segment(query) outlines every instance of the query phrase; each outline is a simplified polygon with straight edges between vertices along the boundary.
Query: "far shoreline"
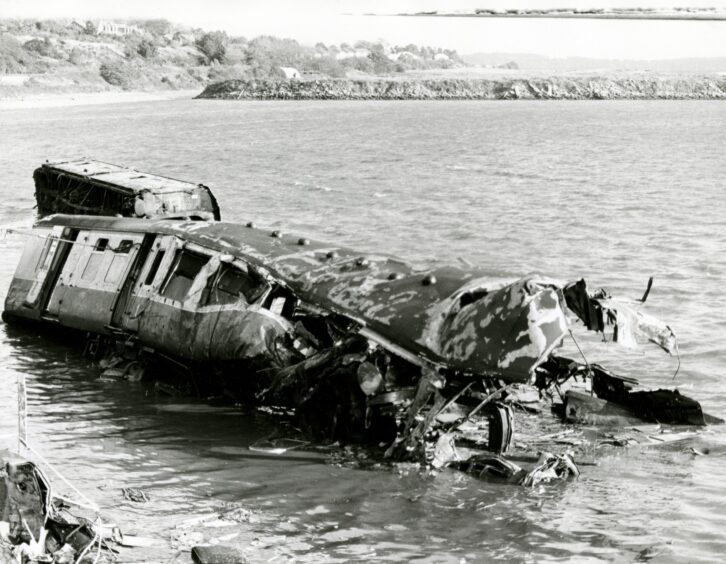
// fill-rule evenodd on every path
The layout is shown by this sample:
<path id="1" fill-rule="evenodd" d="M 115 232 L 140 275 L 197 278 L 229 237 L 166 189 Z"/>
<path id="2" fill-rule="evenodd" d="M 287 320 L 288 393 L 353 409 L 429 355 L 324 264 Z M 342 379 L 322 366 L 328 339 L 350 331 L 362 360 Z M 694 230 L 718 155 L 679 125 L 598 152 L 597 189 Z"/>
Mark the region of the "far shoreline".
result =
<path id="1" fill-rule="evenodd" d="M 89 105 L 102 105 L 122 103 L 130 103 L 160 101 L 184 99 L 192 99 L 199 95 L 202 90 L 194 89 L 149 91 L 102 91 L 96 92 L 30 93 L 26 96 L 7 98 L 0 98 L 0 110 L 14 110 L 70 107 Z"/>

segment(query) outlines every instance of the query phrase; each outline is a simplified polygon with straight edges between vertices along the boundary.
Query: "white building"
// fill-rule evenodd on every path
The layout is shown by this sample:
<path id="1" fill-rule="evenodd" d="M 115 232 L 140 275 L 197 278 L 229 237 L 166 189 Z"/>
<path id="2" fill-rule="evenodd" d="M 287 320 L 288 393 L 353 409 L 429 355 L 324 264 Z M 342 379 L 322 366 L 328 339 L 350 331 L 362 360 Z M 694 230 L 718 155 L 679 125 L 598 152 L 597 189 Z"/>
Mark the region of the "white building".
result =
<path id="1" fill-rule="evenodd" d="M 285 75 L 286 79 L 298 79 L 302 78 L 300 73 L 297 69 L 290 67 L 280 67 L 280 69 Z"/>
<path id="2" fill-rule="evenodd" d="M 96 28 L 96 34 L 99 35 L 103 34 L 120 36 L 124 36 L 134 34 L 140 34 L 141 30 L 136 26 L 122 23 L 103 21 L 98 21 Z"/>

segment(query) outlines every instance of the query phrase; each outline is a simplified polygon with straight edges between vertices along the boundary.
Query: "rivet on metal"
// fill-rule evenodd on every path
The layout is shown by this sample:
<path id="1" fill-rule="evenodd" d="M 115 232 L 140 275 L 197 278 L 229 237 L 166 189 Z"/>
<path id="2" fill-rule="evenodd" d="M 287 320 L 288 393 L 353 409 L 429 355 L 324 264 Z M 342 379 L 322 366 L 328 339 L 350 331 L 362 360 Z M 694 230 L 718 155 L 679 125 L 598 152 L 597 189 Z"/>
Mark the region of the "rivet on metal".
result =
<path id="1" fill-rule="evenodd" d="M 424 286 L 428 286 L 433 285 L 437 283 L 437 281 L 436 277 L 432 274 L 428 274 L 422 279 L 422 283 Z"/>

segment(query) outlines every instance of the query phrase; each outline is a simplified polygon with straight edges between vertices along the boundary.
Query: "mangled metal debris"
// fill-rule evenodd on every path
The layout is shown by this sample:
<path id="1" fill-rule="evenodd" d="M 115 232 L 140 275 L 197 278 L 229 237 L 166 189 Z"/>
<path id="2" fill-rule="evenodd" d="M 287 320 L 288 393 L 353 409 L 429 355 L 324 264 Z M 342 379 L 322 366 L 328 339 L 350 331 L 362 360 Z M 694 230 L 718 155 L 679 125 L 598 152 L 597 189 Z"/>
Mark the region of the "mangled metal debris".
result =
<path id="1" fill-rule="evenodd" d="M 76 159 L 46 162 L 34 172 L 38 213 L 41 217 L 55 213 L 74 213 L 88 215 L 119 215 L 127 217 L 195 217 L 201 219 L 220 219 L 219 207 L 211 190 L 203 184 L 195 184 L 90 159 Z"/>
<path id="2" fill-rule="evenodd" d="M 9 458 L 3 461 L 0 475 L 0 562 L 43 562 L 63 564 L 85 561 L 111 561 L 109 544 L 121 542 L 122 536 L 117 527 L 104 526 L 99 522 L 72 515 L 68 510 L 67 501 L 53 494 L 50 482 L 39 468 L 33 463 L 23 459 Z M 92 559 L 84 560 L 84 555 L 93 555 Z"/>
<path id="3" fill-rule="evenodd" d="M 641 312 L 636 304 L 616 301 L 603 290 L 590 293 L 584 281 L 565 284 L 533 276 L 509 282 L 493 281 L 484 270 L 444 267 L 422 272 L 397 259 L 382 255 L 363 256 L 345 248 L 232 223 L 56 215 L 38 221 L 27 240 L 26 247 L 8 293 L 3 316 L 9 321 L 30 321 L 86 334 L 86 354 L 104 360 L 108 374 L 138 380 L 149 374 L 163 374 L 186 393 L 230 395 L 239 401 L 293 410 L 301 427 L 314 437 L 382 445 L 388 459 L 434 462 L 434 466 L 453 464 L 481 475 L 479 461 L 494 469 L 501 462 L 482 452 L 507 453 L 514 430 L 512 402 L 507 400 L 516 384 L 531 385 L 543 396 L 555 389 L 564 398 L 563 417 L 587 420 L 587 396 L 614 405 L 638 420 L 700 425 L 718 421 L 703 414 L 698 403 L 674 391 L 634 392 L 635 380 L 615 376 L 599 365 L 576 362 L 556 354 L 571 331 L 568 316 L 574 314 L 589 328 L 628 348 L 642 341 L 654 343 L 670 354 L 677 353 L 676 336 L 669 326 Z M 577 476 L 572 458 L 554 455 L 541 463 L 542 476 Z M 589 395 L 561 390 L 564 383 L 577 379 L 591 381 Z"/>

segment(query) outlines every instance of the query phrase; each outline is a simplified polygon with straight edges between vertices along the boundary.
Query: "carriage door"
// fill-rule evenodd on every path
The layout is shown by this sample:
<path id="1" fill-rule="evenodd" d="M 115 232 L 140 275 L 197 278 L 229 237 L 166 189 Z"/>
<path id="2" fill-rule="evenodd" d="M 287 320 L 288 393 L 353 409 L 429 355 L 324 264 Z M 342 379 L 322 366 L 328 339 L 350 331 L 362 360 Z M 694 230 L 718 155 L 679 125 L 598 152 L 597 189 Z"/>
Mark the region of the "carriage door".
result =
<path id="1" fill-rule="evenodd" d="M 114 324 L 129 332 L 138 332 L 140 320 L 149 304 L 150 296 L 156 295 L 158 287 L 164 278 L 173 259 L 176 238 L 172 236 L 156 236 L 152 235 L 146 237 L 153 237 L 145 251 L 145 256 L 140 259 L 138 263 L 139 270 L 136 274 L 134 283 L 129 286 L 126 304 L 123 310 L 117 309 L 114 314 Z M 148 241 L 144 238 L 144 244 Z"/>
<path id="2" fill-rule="evenodd" d="M 64 226 L 54 226 L 47 238 L 36 269 L 35 279 L 26 297 L 25 304 L 30 307 L 38 309 L 42 314 L 47 313 L 46 309 L 49 299 L 77 235 L 77 231 Z"/>
<path id="3" fill-rule="evenodd" d="M 117 297 L 113 307 L 113 312 L 111 324 L 114 327 L 121 327 L 122 321 L 127 312 L 127 308 L 132 290 L 138 281 L 140 273 L 145 264 L 155 238 L 156 234 L 148 234 L 144 236 L 139 248 L 138 252 L 135 257 Z"/>

